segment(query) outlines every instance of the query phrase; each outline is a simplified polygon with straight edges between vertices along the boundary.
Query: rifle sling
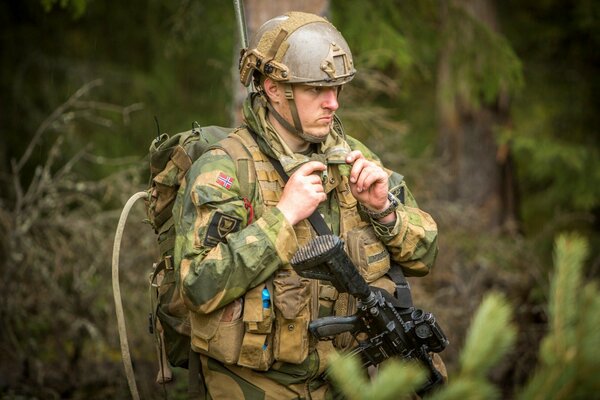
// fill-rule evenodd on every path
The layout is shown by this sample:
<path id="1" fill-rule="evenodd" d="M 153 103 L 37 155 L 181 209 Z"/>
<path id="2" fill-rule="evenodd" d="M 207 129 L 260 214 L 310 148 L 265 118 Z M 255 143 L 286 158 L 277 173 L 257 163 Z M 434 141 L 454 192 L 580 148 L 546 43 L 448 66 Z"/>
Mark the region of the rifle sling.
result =
<path id="1" fill-rule="evenodd" d="M 400 266 L 396 263 L 392 263 L 389 270 L 388 270 L 387 274 L 392 280 L 396 284 L 395 299 L 394 306 L 402 308 L 412 308 L 413 306 L 412 296 L 410 286 L 406 279 L 402 270 Z"/>
<path id="2" fill-rule="evenodd" d="M 308 218 L 309 222 L 316 232 L 320 235 L 325 235 L 332 234 L 332 232 L 326 223 L 323 218 L 316 209 Z M 281 177 L 286 184 L 289 178 L 282 165 L 278 160 L 267 154 L 267 157 L 272 164 L 275 169 Z M 256 142 L 258 143 L 258 138 L 257 134 L 248 127 L 248 130 Z"/>
<path id="3" fill-rule="evenodd" d="M 307 218 L 311 225 L 318 235 L 328 235 L 332 234 L 332 232 L 324 220 L 321 214 L 316 210 Z M 271 162 L 284 181 L 287 183 L 289 178 L 283 168 L 282 164 L 277 160 L 269 156 L 268 158 Z"/>
<path id="4" fill-rule="evenodd" d="M 392 302 L 395 307 L 408 308 L 413 307 L 412 297 L 410 287 L 400 266 L 394 263 L 392 263 L 387 274 L 396 285 L 396 292 Z M 311 225 L 318 235 L 329 235 L 333 233 L 328 226 L 319 212 L 316 209 L 308 218 Z M 266 155 L 285 183 L 289 178 L 282 165 L 278 160 L 268 155 Z M 250 129 L 248 129 L 255 141 L 258 143 L 258 139 L 257 134 Z"/>

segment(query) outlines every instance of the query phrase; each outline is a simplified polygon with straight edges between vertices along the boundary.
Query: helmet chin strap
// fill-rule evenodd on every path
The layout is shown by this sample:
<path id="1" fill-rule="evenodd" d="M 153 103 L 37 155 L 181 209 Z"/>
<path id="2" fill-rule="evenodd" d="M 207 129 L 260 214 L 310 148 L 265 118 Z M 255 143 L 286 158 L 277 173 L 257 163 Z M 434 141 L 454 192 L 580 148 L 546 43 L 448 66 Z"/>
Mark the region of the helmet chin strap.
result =
<path id="1" fill-rule="evenodd" d="M 267 102 L 267 108 L 273 115 L 278 122 L 286 129 L 292 133 L 311 143 L 320 143 L 326 140 L 326 136 L 317 136 L 311 135 L 303 131 L 297 108 L 295 102 L 291 83 L 284 85 L 285 96 L 288 101 L 294 125 L 290 124 L 284 117 L 275 110 L 269 102 Z"/>

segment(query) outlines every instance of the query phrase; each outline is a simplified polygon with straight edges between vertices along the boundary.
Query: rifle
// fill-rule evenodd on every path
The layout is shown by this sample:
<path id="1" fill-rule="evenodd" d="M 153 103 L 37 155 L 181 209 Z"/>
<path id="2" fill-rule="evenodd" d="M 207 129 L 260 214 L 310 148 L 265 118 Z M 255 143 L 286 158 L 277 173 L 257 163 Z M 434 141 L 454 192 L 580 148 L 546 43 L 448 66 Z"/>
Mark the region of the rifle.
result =
<path id="1" fill-rule="evenodd" d="M 416 392 L 421 396 L 444 382 L 443 378 L 433 364 L 430 352 L 438 353 L 445 349 L 449 342 L 446 336 L 431 313 L 413 307 L 405 308 L 398 308 L 378 290 L 372 290 L 353 264 L 343 248 L 343 241 L 336 235 L 319 235 L 297 251 L 291 261 L 292 268 L 302 277 L 329 281 L 341 293 L 348 293 L 358 299 L 357 313 L 350 316 L 332 316 L 319 318 L 309 323 L 309 330 L 318 339 L 328 340 L 341 333 L 350 332 L 359 344 L 350 354 L 359 356 L 364 367 L 375 366 L 389 358 L 398 357 L 408 360 L 419 360 L 429 371 L 428 381 Z"/>

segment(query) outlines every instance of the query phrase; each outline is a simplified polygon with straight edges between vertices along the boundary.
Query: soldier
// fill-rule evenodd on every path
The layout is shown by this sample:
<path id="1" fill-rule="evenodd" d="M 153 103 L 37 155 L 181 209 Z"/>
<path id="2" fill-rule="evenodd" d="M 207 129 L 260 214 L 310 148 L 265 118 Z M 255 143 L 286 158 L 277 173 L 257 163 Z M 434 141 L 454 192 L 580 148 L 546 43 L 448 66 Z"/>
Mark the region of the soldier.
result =
<path id="1" fill-rule="evenodd" d="M 247 86 L 253 82 L 257 90 L 248 95 L 243 107 L 244 125 L 218 147 L 204 154 L 193 164 L 180 190 L 173 212 L 176 227 L 175 264 L 179 267 L 180 290 L 191 317 L 192 349 L 199 354 L 204 389 L 212 399 L 323 399 L 332 397 L 332 389 L 325 377 L 328 353 L 352 347 L 352 337 L 340 335 L 332 341 L 317 341 L 307 330 L 310 321 L 325 315 L 349 315 L 354 313 L 354 299 L 338 293 L 328 282 L 305 279 L 296 274 L 289 263 L 296 250 L 317 234 L 306 219 L 316 211 L 324 220 L 331 231 L 343 239 L 350 257 L 370 285 L 394 293 L 395 285 L 386 274 L 392 261 L 399 264 L 406 276 L 423 276 L 429 272 L 437 253 L 437 227 L 430 215 L 419 209 L 402 176 L 383 167 L 379 159 L 360 142 L 345 133 L 336 114 L 341 89 L 356 73 L 350 49 L 340 33 L 327 19 L 311 14 L 293 12 L 268 20 L 258 31 L 240 60 L 240 81 Z M 286 182 L 274 167 L 279 162 L 290 179 Z"/>

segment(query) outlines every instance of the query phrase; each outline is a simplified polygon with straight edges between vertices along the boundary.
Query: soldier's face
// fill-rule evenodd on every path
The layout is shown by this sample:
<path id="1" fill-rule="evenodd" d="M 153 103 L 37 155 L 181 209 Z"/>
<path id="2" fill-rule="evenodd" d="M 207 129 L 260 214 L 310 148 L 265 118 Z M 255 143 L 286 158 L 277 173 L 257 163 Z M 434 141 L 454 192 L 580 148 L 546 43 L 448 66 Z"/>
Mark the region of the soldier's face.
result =
<path id="1" fill-rule="evenodd" d="M 334 112 L 339 108 L 338 97 L 338 87 L 319 87 L 303 85 L 294 85 L 294 97 L 299 116 L 302 126 L 304 132 L 313 136 L 320 137 L 328 136 L 333 121 Z M 291 111 L 289 121 L 291 122 Z"/>
<path id="2" fill-rule="evenodd" d="M 338 97 L 339 87 L 318 87 L 303 85 L 293 85 L 294 101 L 304 133 L 317 138 L 323 138 L 328 135 L 333 123 L 333 118 L 335 111 L 339 108 Z M 264 82 L 264 89 L 272 106 L 290 125 L 294 126 L 294 121 L 290 107 L 290 103 L 285 96 L 285 89 L 283 85 L 268 78 Z M 275 119 L 270 120 L 278 129 L 280 134 L 291 148 L 295 151 L 299 151 L 304 150 L 308 142 L 299 136 L 289 131 L 279 124 Z"/>

